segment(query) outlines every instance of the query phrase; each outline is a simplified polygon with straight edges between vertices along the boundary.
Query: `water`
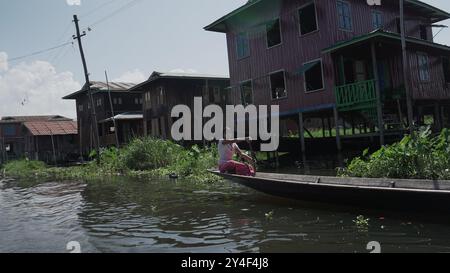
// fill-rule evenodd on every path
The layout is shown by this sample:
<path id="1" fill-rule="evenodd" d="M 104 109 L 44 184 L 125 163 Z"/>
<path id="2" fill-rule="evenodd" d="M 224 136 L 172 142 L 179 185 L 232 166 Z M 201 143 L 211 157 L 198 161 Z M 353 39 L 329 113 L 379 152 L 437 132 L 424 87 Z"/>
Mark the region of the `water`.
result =
<path id="1" fill-rule="evenodd" d="M 65 245 L 70 241 L 79 241 L 82 252 L 218 252 L 222 253 L 249 252 L 365 252 L 368 241 L 379 241 L 384 252 L 450 252 L 449 224 L 413 216 L 384 212 L 369 211 L 359 208 L 344 208 L 331 205 L 312 204 L 273 197 L 229 182 L 224 182 L 208 185 L 189 182 L 162 180 L 142 181 L 123 178 L 105 182 L 32 183 L 25 181 L 0 181 L 0 252 L 68 252 Z M 353 221 L 360 213 L 371 219 L 369 228 L 357 227 Z M 274 216 L 265 217 L 270 211 Z"/>

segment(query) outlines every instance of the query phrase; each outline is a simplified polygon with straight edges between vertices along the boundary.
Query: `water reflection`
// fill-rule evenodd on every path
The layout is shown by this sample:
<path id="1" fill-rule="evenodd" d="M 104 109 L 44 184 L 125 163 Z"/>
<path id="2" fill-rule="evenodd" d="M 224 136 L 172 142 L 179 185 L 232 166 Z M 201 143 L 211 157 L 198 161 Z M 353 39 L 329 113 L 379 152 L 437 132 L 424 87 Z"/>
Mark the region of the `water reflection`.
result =
<path id="1" fill-rule="evenodd" d="M 31 184 L 22 182 L 0 181 L 0 252 L 66 252 L 65 247 L 67 242 L 75 240 L 80 242 L 84 252 L 367 252 L 366 246 L 369 241 L 380 241 L 383 251 L 394 252 L 405 252 L 450 251 L 449 224 L 436 224 L 411 217 L 398 217 L 384 212 L 368 211 L 357 208 L 342 208 L 323 204 L 319 205 L 276 198 L 227 182 L 206 185 L 192 182 L 161 180 L 143 181 L 122 179 L 85 184 L 77 182 Z M 371 219 L 368 229 L 357 228 L 353 221 L 360 213 Z M 272 211 L 274 215 L 269 219 L 265 214 Z"/>

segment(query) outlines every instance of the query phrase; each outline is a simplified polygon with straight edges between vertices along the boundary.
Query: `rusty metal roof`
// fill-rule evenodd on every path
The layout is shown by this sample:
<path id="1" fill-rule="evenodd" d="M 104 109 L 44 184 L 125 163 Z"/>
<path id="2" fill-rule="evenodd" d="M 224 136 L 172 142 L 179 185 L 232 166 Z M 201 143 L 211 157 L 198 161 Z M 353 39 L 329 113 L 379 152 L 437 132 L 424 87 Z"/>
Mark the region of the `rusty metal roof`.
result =
<path id="1" fill-rule="evenodd" d="M 67 120 L 65 121 L 35 121 L 25 122 L 24 125 L 28 130 L 31 135 L 36 136 L 64 135 L 75 135 L 78 133 L 77 128 L 77 121 Z"/>
<path id="2" fill-rule="evenodd" d="M 14 123 L 31 122 L 35 122 L 56 121 L 69 121 L 73 120 L 59 115 L 44 115 L 42 116 L 6 116 L 1 118 L 0 123 Z"/>

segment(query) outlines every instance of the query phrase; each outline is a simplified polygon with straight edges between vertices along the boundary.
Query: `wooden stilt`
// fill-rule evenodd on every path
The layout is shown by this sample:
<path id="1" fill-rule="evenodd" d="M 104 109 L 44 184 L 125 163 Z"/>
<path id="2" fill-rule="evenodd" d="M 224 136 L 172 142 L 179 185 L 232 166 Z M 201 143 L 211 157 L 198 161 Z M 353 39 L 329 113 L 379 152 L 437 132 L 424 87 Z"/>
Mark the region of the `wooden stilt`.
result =
<path id="1" fill-rule="evenodd" d="M 336 133 L 336 142 L 338 151 L 341 151 L 342 149 L 339 126 L 339 120 L 338 111 L 336 107 L 333 108 L 334 114 L 335 123 Z"/>
<path id="2" fill-rule="evenodd" d="M 301 152 L 302 154 L 305 153 L 306 148 L 305 147 L 304 127 L 303 113 L 301 111 L 299 114 L 299 135 L 301 147 Z"/>
<path id="3" fill-rule="evenodd" d="M 56 155 L 55 146 L 54 137 L 52 133 L 51 136 L 52 147 L 53 153 L 53 160 L 56 167 L 57 164 L 56 159 Z"/>
<path id="4" fill-rule="evenodd" d="M 351 121 L 352 131 L 352 135 L 355 135 L 356 133 L 354 120 L 354 116 L 352 114 L 351 117 Z"/>
<path id="5" fill-rule="evenodd" d="M 437 130 L 440 131 L 442 130 L 441 114 L 440 107 L 439 103 L 436 102 L 434 108 L 435 112 L 434 117 L 434 122 Z"/>
<path id="6" fill-rule="evenodd" d="M 332 131 L 332 129 L 331 120 L 329 116 L 327 119 L 329 133 L 329 137 L 332 137 L 333 136 Z"/>
<path id="7" fill-rule="evenodd" d="M 343 132 L 345 137 L 347 135 L 346 122 L 344 118 L 342 118 L 343 128 Z"/>
<path id="8" fill-rule="evenodd" d="M 325 120 L 323 116 L 321 117 L 322 125 L 322 135 L 324 139 L 326 137 L 326 135 Z"/>

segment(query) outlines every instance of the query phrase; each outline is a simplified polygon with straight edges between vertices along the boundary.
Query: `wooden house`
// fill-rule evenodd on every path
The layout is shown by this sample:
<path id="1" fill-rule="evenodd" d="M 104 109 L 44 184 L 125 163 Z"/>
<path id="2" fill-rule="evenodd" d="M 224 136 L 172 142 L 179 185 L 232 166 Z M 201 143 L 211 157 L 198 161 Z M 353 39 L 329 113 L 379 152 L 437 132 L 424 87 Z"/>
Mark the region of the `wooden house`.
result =
<path id="1" fill-rule="evenodd" d="M 76 100 L 79 140 L 82 153 L 85 155 L 89 154 L 95 146 L 94 139 L 95 135 L 93 130 L 98 130 L 99 134 L 100 146 L 105 147 L 117 145 L 115 128 L 111 118 L 118 115 L 120 120 L 117 123 L 117 135 L 119 139 L 119 144 L 123 144 L 134 136 L 140 136 L 142 133 L 142 118 L 136 117 L 136 115 L 142 115 L 142 99 L 140 94 L 131 93 L 127 91 L 135 85 L 131 83 L 117 83 L 113 82 L 109 83 L 98 81 L 92 81 L 90 86 L 92 93 L 98 124 L 93 124 L 93 119 L 91 105 L 86 86 L 80 90 L 64 97 L 63 99 Z M 133 119 L 129 119 L 123 116 L 130 116 L 125 113 L 133 113 Z"/>
<path id="2" fill-rule="evenodd" d="M 417 0 L 405 0 L 405 24 L 407 59 L 407 68 L 402 65 L 400 14 L 399 1 L 382 1 L 381 6 L 371 6 L 364 0 L 252 0 L 204 28 L 209 31 L 226 33 L 233 103 L 252 103 L 258 105 L 279 105 L 284 125 L 290 120 L 297 120 L 300 138 L 304 138 L 305 119 L 317 119 L 324 135 L 329 132 L 329 136 L 336 137 L 338 149 L 344 134 L 382 137 L 389 134 L 402 135 L 407 127 L 407 113 L 405 83 L 409 87 L 414 109 L 414 120 L 417 125 L 423 124 L 430 116 L 436 129 L 449 125 L 450 109 L 450 47 L 433 42 L 433 30 L 442 27 L 439 22 L 450 18 L 450 14 L 438 8 Z M 407 71 L 407 80 L 403 80 L 403 68 Z M 305 150 L 304 139 L 301 150 Z M 335 133 L 331 128 L 331 123 L 335 128 Z M 325 130 L 327 121 L 329 130 Z"/>
<path id="3" fill-rule="evenodd" d="M 229 102 L 229 98 L 227 89 L 229 86 L 229 78 L 224 76 L 205 75 L 199 74 L 153 72 L 148 80 L 130 89 L 130 92 L 140 94 L 143 100 L 143 126 L 145 135 L 163 138 L 164 139 L 171 139 L 171 127 L 174 121 L 171 115 L 171 111 L 174 106 L 182 104 L 189 106 L 193 114 L 194 97 L 203 97 L 203 106 L 214 104 L 224 106 Z"/>
<path id="4" fill-rule="evenodd" d="M 71 119 L 60 116 L 17 116 L 13 117 L 3 117 L 0 121 L 0 139 L 1 161 L 4 161 L 25 158 L 44 161 L 49 163 L 64 162 L 77 159 L 79 153 L 77 139 L 77 123 Z"/>

